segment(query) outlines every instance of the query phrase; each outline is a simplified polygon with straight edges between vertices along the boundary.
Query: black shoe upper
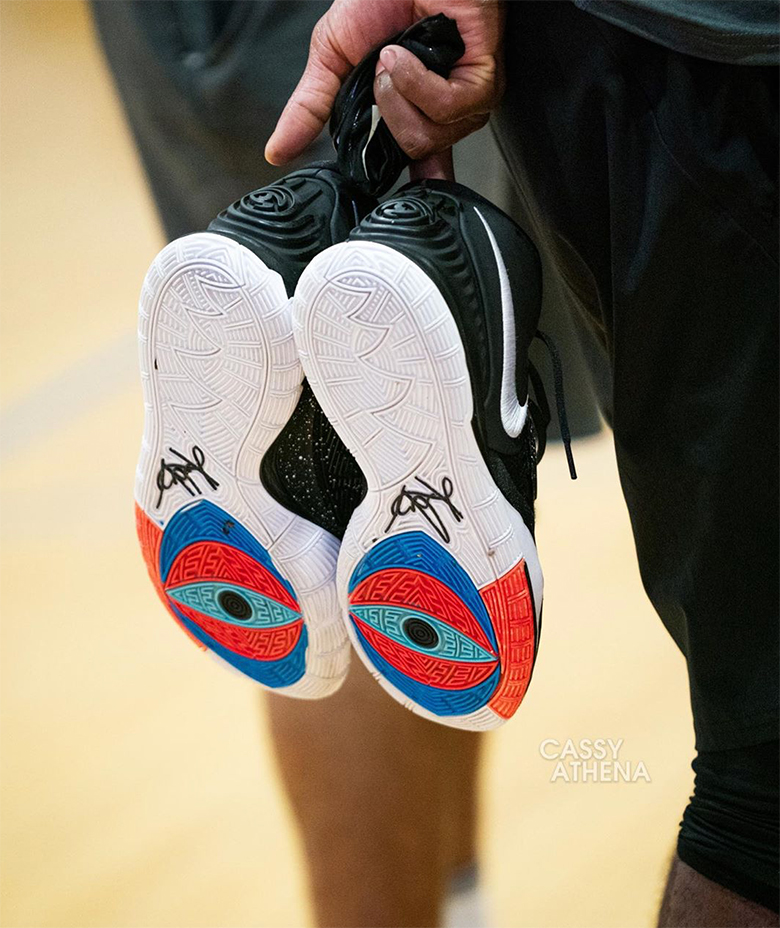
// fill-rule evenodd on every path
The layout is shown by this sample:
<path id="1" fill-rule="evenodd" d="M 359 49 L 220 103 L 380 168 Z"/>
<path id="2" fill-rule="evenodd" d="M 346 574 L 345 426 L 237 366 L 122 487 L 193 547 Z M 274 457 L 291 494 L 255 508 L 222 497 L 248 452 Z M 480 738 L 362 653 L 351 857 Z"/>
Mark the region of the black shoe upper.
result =
<path id="1" fill-rule="evenodd" d="M 461 334 L 474 395 L 474 432 L 493 479 L 511 504 L 520 512 L 531 532 L 534 527 L 535 472 L 540 431 L 547 423 L 534 420 L 535 403 L 531 402 L 525 426 L 518 436 L 508 434 L 502 421 L 501 398 L 504 363 L 504 330 L 502 299 L 510 298 L 514 312 L 515 361 L 515 389 L 521 405 L 529 393 L 528 347 L 535 335 L 541 307 L 541 266 L 536 248 L 518 225 L 493 204 L 464 186 L 444 181 L 424 181 L 403 186 L 396 196 L 378 206 L 350 235 L 348 240 L 380 242 L 407 256 L 423 269 L 445 297 Z M 511 294 L 503 293 L 499 260 L 503 263 Z"/>
<path id="2" fill-rule="evenodd" d="M 292 294 L 302 271 L 317 254 L 331 245 L 345 240 L 349 233 L 376 204 L 376 200 L 344 181 L 335 164 L 315 164 L 294 172 L 276 182 L 247 194 L 224 210 L 208 227 L 208 231 L 225 235 L 241 243 L 282 276 L 288 293 Z"/>
<path id="3" fill-rule="evenodd" d="M 246 195 L 222 212 L 209 226 L 209 231 L 224 235 L 244 245 L 283 278 L 288 294 L 292 295 L 301 272 L 315 255 L 331 245 L 345 240 L 349 232 L 377 202 L 345 182 L 333 165 L 314 165 L 291 174 L 279 181 Z M 302 394 L 290 419 L 266 453 L 261 464 L 260 476 L 266 489 L 285 508 L 322 527 L 341 538 L 353 511 L 365 494 L 365 481 L 361 471 L 325 416 L 305 381 Z"/>

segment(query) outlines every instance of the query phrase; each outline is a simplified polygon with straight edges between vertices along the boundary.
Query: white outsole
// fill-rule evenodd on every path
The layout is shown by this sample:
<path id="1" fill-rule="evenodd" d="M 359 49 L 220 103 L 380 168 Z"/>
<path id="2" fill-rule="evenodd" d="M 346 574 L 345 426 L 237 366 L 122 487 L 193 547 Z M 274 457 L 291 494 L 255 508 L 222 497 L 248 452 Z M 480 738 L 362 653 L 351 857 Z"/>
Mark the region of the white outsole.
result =
<path id="1" fill-rule="evenodd" d="M 383 244 L 347 241 L 318 254 L 301 276 L 293 303 L 294 335 L 305 373 L 326 415 L 363 470 L 369 492 L 353 515 L 341 546 L 337 579 L 340 599 L 351 640 L 366 666 L 392 696 L 416 714 L 453 727 L 482 731 L 500 726 L 506 720 L 486 706 L 464 716 L 440 716 L 417 704 L 376 671 L 363 649 L 347 616 L 349 580 L 356 565 L 379 539 L 410 531 L 423 531 L 436 541 L 438 533 L 417 513 L 408 513 L 386 532 L 391 505 L 402 487 L 421 473 L 437 488 L 445 477 L 452 479 L 463 521 L 448 520 L 448 549 L 479 589 L 498 579 L 524 559 L 531 583 L 537 624 L 542 602 L 543 578 L 533 538 L 519 515 L 497 488 L 478 449 L 472 426 L 473 399 L 465 356 L 458 328 L 440 291 L 416 263 Z"/>
<path id="2" fill-rule="evenodd" d="M 279 573 L 293 585 L 308 631 L 305 673 L 296 683 L 272 691 L 302 698 L 317 698 L 335 691 L 344 679 L 349 661 L 349 644 L 340 616 L 335 583 L 338 541 L 327 532 L 286 509 L 271 497 L 259 479 L 261 459 L 291 416 L 300 395 L 303 374 L 293 341 L 290 305 L 281 277 L 242 245 L 214 233 L 196 233 L 173 242 L 161 251 L 146 275 L 139 303 L 139 352 L 145 411 L 143 441 L 136 476 L 136 501 L 154 523 L 164 529 L 174 514 L 194 500 L 185 487 L 175 484 L 160 497 L 157 479 L 161 459 L 171 447 L 188 454 L 194 445 L 203 450 L 208 474 L 220 485 L 214 490 L 195 473 L 200 499 L 208 499 L 227 513 L 254 536 L 270 555 Z"/>

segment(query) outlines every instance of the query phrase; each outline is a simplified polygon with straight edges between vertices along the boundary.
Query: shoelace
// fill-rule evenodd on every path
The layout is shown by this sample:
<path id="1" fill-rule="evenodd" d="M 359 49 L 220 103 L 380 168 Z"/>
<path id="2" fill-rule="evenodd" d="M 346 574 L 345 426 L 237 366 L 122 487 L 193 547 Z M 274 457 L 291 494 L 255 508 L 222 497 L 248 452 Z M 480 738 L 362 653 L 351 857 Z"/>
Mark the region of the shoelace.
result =
<path id="1" fill-rule="evenodd" d="M 559 352 L 552 338 L 541 330 L 537 330 L 535 337 L 539 339 L 547 348 L 552 363 L 554 388 L 559 427 L 566 454 L 571 479 L 578 479 L 571 446 L 571 439 L 566 412 L 562 364 Z M 536 462 L 542 459 L 546 446 L 546 431 L 551 419 L 550 409 L 540 374 L 534 365 L 529 362 L 529 378 L 533 387 L 535 399 L 529 399 L 529 408 L 537 444 Z"/>

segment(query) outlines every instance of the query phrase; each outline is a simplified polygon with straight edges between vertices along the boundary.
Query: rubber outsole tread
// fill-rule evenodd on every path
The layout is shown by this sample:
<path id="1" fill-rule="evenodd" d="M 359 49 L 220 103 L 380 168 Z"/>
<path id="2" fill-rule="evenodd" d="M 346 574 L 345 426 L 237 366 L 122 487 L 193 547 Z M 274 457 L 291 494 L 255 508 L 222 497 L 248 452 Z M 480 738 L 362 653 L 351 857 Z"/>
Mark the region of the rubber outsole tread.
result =
<path id="1" fill-rule="evenodd" d="M 515 711 L 526 690 L 533 665 L 543 582 L 534 541 L 522 518 L 496 486 L 478 448 L 472 425 L 473 403 L 469 373 L 457 325 L 441 292 L 417 264 L 385 244 L 351 240 L 322 251 L 301 275 L 293 303 L 294 334 L 305 373 L 322 408 L 363 471 L 369 488 L 345 532 L 338 563 L 338 591 L 350 638 L 363 661 L 390 695 L 416 713 L 454 727 L 482 731 L 499 726 Z M 463 682 L 480 676 L 462 666 L 446 668 L 433 654 L 425 662 L 394 625 L 375 626 L 370 634 L 386 649 L 382 655 L 369 643 L 363 620 L 351 615 L 354 579 L 377 551 L 387 558 L 376 570 L 402 569 L 420 573 L 425 585 L 446 576 L 474 616 L 484 611 L 498 645 L 495 677 L 469 688 Z M 414 598 L 397 583 L 376 606 L 416 609 Z M 437 614 L 426 613 L 421 620 L 451 622 L 452 608 L 441 608 Z M 425 538 L 426 552 L 418 551 L 421 536 Z M 447 679 L 459 680 L 457 687 L 445 683 Z"/>
<path id="2" fill-rule="evenodd" d="M 349 643 L 338 613 L 335 578 L 338 543 L 329 533 L 284 508 L 267 492 L 259 477 L 263 456 L 287 423 L 300 396 L 303 374 L 293 339 L 289 300 L 281 277 L 244 246 L 224 236 L 206 232 L 184 237 L 163 248 L 147 273 L 139 303 L 139 352 L 145 410 L 144 433 L 136 478 L 139 536 L 152 580 L 164 603 L 191 638 L 218 658 L 280 693 L 312 699 L 332 693 L 342 683 L 349 661 Z M 222 611 L 207 586 L 197 594 L 211 611 L 207 614 L 190 607 L 180 585 L 177 600 L 172 599 L 174 564 L 163 552 L 173 544 L 198 565 L 201 584 L 237 584 L 256 605 L 256 614 L 266 616 L 267 628 L 240 628 Z"/>

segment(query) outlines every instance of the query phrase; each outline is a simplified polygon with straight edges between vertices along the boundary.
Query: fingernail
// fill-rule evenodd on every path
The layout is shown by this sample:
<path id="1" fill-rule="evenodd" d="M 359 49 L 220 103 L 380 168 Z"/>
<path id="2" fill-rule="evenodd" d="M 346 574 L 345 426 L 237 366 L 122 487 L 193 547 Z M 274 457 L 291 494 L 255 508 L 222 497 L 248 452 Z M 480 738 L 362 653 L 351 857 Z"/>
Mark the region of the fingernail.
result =
<path id="1" fill-rule="evenodd" d="M 380 74 L 376 76 L 374 88 L 375 90 L 375 97 L 384 93 L 393 86 L 392 83 L 392 79 L 391 75 L 383 70 Z"/>
<path id="2" fill-rule="evenodd" d="M 384 48 L 380 54 L 380 62 L 387 71 L 392 72 L 395 63 L 397 58 L 397 54 L 395 50 L 391 48 Z"/>

